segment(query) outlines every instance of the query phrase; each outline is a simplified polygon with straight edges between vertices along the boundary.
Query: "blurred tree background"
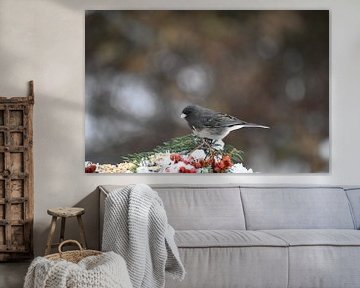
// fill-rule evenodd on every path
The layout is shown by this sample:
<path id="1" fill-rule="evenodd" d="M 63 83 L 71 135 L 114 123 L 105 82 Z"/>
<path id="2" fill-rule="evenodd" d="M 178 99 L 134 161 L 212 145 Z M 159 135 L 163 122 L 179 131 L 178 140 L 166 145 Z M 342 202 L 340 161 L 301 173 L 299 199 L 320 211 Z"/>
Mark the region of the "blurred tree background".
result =
<path id="1" fill-rule="evenodd" d="M 315 172 L 329 172 L 329 11 L 266 11 L 86 11 L 86 160 L 101 163 L 120 163 L 122 156 L 136 152 L 148 151 L 173 137 L 189 134 L 190 130 L 180 115 L 183 108 L 192 103 L 230 114 L 246 121 L 270 126 L 272 129 L 241 129 L 233 132 L 223 141 L 245 151 L 244 165 L 257 172 L 280 173 Z"/>

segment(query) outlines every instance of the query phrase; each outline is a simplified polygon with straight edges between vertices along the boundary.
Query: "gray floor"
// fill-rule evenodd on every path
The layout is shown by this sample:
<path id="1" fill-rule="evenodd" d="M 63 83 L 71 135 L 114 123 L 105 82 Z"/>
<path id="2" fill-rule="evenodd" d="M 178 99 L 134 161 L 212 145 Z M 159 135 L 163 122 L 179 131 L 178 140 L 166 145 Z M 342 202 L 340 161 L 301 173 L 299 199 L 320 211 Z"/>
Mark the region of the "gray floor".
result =
<path id="1" fill-rule="evenodd" d="M 24 278 L 28 267 L 30 264 L 30 260 L 25 262 L 1 263 L 0 264 L 0 287 L 7 288 L 18 288 L 23 287 Z"/>

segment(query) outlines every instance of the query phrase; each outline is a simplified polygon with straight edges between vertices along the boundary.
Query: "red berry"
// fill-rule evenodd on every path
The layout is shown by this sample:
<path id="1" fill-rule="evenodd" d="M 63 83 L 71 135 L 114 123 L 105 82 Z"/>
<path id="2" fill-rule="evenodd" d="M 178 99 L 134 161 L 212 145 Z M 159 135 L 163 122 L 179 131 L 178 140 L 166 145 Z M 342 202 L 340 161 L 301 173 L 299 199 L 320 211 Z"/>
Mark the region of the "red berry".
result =
<path id="1" fill-rule="evenodd" d="M 233 164 L 231 159 L 229 155 L 223 155 L 222 160 L 224 163 L 226 168 L 231 167 Z"/>
<path id="2" fill-rule="evenodd" d="M 229 155 L 223 155 L 222 158 L 223 161 L 231 161 L 231 159 Z"/>
<path id="3" fill-rule="evenodd" d="M 186 173 L 185 170 L 186 172 L 186 168 L 182 166 L 182 167 L 179 168 L 179 173 Z"/>
<path id="4" fill-rule="evenodd" d="M 225 167 L 225 165 L 224 160 L 223 162 L 222 160 L 218 162 L 218 166 L 222 171 Z"/>
<path id="5" fill-rule="evenodd" d="M 199 162 L 195 162 L 194 164 L 193 162 L 193 166 L 198 169 L 202 167 L 202 166 Z"/>
<path id="6" fill-rule="evenodd" d="M 85 168 L 85 173 L 94 173 L 96 170 L 96 165 L 94 164 L 92 164 L 86 167 Z"/>
<path id="7" fill-rule="evenodd" d="M 217 173 L 221 173 L 221 169 L 219 167 L 215 166 L 213 169 L 214 172 Z"/>
<path id="8" fill-rule="evenodd" d="M 170 155 L 170 159 L 176 163 L 179 163 L 177 162 L 181 161 L 182 158 L 180 154 L 176 153 Z"/>

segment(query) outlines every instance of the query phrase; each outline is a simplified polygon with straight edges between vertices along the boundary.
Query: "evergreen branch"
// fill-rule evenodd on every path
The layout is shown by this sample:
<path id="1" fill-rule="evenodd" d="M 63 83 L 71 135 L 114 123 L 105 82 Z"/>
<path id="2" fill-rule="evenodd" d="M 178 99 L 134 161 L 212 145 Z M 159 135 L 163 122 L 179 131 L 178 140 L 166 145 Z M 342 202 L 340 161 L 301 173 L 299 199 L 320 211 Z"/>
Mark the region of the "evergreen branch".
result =
<path id="1" fill-rule="evenodd" d="M 168 141 L 164 142 L 160 145 L 156 146 L 153 151 L 136 153 L 131 154 L 122 157 L 122 161 L 129 162 L 139 165 L 144 159 L 148 159 L 152 155 L 159 153 L 167 153 L 165 152 L 186 154 L 190 152 L 199 147 L 203 142 L 202 139 L 192 134 L 187 135 L 173 138 Z M 231 145 L 226 144 L 224 148 L 223 154 L 229 155 L 234 163 L 242 162 L 243 158 L 243 151 L 239 150 Z"/>
<path id="2" fill-rule="evenodd" d="M 164 153 L 168 151 L 172 153 L 187 153 L 193 150 L 202 143 L 202 139 L 192 134 L 188 134 L 188 135 L 178 137 L 170 139 L 170 140 L 165 142 L 161 145 L 157 146 L 154 150 L 154 152 L 159 153 Z"/>
<path id="3" fill-rule="evenodd" d="M 231 145 L 227 144 L 226 144 L 224 148 L 224 153 L 230 156 L 233 162 L 235 163 L 242 162 L 243 160 L 244 153 L 243 151 L 236 148 Z"/>

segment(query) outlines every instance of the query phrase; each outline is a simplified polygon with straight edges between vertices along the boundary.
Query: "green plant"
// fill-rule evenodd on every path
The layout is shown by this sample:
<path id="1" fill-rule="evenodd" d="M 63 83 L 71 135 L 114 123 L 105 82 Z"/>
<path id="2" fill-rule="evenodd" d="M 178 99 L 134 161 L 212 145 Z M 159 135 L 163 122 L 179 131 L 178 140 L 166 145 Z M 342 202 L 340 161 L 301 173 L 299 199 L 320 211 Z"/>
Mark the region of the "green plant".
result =
<path id="1" fill-rule="evenodd" d="M 187 135 L 173 138 L 168 141 L 164 142 L 160 145 L 156 146 L 153 150 L 154 151 L 136 153 L 130 154 L 121 158 L 126 162 L 130 162 L 139 165 L 144 159 L 148 159 L 152 155 L 159 153 L 168 153 L 166 152 L 175 153 L 186 154 L 196 149 L 200 149 L 203 143 L 202 139 L 192 134 Z M 231 160 L 235 163 L 241 162 L 243 159 L 243 151 L 240 150 L 231 145 L 225 144 L 224 151 L 212 151 L 218 154 L 223 155 L 225 154 L 230 156 Z"/>

